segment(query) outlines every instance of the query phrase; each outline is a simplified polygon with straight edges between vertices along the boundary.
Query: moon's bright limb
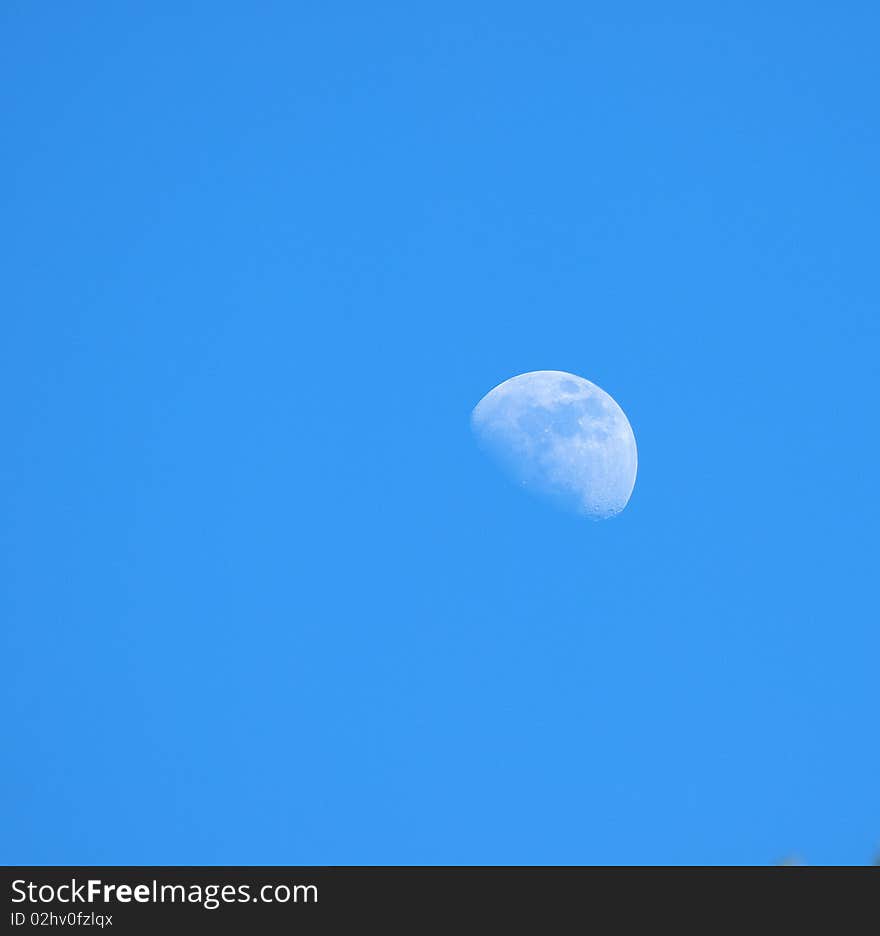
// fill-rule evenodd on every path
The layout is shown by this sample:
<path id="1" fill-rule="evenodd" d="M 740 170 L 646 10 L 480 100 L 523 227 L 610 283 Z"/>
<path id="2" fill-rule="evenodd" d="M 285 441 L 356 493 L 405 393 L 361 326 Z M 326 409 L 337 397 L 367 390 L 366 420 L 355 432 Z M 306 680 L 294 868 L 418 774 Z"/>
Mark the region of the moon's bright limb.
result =
<path id="1" fill-rule="evenodd" d="M 474 408 L 471 420 L 477 438 L 517 481 L 534 492 L 547 495 L 568 508 L 594 519 L 611 517 L 623 510 L 633 490 L 637 469 L 637 450 L 634 434 L 623 411 L 610 395 L 586 379 L 562 371 L 536 371 L 515 376 L 495 387 Z"/>

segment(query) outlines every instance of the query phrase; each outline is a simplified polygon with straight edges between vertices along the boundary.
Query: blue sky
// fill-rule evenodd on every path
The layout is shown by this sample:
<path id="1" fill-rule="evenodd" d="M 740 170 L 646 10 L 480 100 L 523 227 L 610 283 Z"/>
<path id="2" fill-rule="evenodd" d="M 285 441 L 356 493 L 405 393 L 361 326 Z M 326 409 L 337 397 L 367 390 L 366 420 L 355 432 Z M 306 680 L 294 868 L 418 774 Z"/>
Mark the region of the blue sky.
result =
<path id="1" fill-rule="evenodd" d="M 874 3 L 694 5 L 543 3 L 14 4 L 0 12 L 2 247 L 0 618 L 2 629 L 3 863 L 770 863 L 794 853 L 813 863 L 868 863 L 880 845 L 877 578 L 878 143 L 878 12 Z M 615 520 L 593 524 L 526 498 L 484 458 L 470 436 L 469 411 L 499 381 L 535 368 L 573 371 L 604 387 L 625 409 L 639 444 L 639 475 L 629 507 Z"/>

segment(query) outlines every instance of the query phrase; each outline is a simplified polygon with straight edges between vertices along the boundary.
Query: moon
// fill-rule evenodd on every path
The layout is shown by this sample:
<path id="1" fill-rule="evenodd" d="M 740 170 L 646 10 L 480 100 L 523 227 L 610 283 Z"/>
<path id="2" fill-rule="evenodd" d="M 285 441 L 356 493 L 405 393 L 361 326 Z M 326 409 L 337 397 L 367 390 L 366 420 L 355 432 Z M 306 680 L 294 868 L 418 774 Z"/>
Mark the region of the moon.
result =
<path id="1" fill-rule="evenodd" d="M 566 372 L 545 370 L 520 374 L 501 383 L 483 397 L 472 412 L 471 424 L 478 442 L 521 486 L 575 513 L 597 520 L 615 516 L 626 507 L 634 487 L 637 470 L 637 449 L 634 434 L 624 411 L 608 393 L 584 378 Z"/>

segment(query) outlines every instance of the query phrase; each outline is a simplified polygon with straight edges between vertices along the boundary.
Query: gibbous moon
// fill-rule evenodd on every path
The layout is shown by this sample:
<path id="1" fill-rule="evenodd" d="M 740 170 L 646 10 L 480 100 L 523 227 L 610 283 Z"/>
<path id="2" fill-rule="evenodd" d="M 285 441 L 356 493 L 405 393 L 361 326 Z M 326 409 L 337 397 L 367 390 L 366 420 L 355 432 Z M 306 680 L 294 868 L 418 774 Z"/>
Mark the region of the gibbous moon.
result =
<path id="1" fill-rule="evenodd" d="M 586 379 L 562 371 L 535 371 L 515 376 L 498 385 L 482 398 L 473 411 L 471 420 L 474 433 L 481 444 L 518 483 L 535 493 L 547 496 L 562 506 L 593 519 L 604 519 L 618 514 L 627 505 L 635 483 L 637 468 L 637 450 L 634 434 L 624 412 L 610 395 Z"/>

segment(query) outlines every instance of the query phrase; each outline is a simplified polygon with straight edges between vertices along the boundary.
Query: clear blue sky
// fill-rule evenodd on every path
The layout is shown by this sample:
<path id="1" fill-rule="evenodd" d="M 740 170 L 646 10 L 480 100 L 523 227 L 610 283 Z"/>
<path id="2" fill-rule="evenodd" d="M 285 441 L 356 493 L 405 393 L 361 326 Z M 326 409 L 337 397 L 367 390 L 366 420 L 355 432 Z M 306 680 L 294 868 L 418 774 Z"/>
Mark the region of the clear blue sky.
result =
<path id="1" fill-rule="evenodd" d="M 2 258 L 0 569 L 2 748 L 0 861 L 22 863 L 770 863 L 795 852 L 811 863 L 868 863 L 880 844 L 877 424 L 880 17 L 876 5 L 581 3 L 5 3 L 0 18 Z M 639 475 L 630 505 L 618 519 L 594 525 L 522 496 L 482 456 L 470 436 L 469 411 L 492 386 L 521 371 L 567 369 L 602 385 L 625 409 L 639 442 Z"/>

